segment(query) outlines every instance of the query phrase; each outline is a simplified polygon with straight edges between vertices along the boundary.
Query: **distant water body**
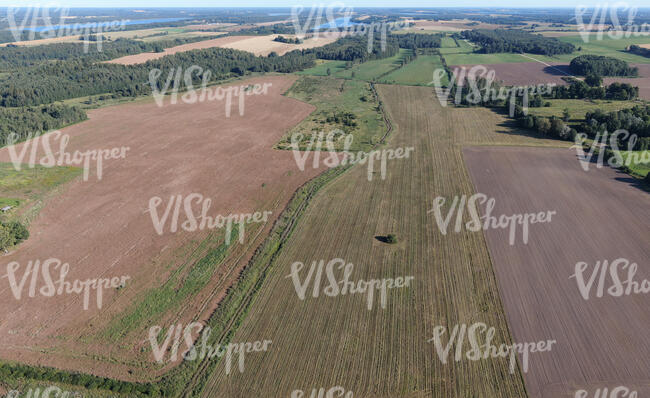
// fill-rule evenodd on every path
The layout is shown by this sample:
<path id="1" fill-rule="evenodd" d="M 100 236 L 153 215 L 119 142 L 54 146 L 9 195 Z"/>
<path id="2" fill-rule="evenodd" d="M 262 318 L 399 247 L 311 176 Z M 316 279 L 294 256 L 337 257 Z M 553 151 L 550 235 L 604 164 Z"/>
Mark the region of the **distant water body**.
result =
<path id="1" fill-rule="evenodd" d="M 79 24 L 73 24 L 55 25 L 34 27 L 30 27 L 23 29 L 27 31 L 46 32 L 51 30 L 66 29 L 71 29 L 73 28 L 78 29 L 91 28 L 99 26 L 106 26 L 110 25 L 113 21 L 104 21 L 100 22 L 94 22 Z M 164 22 L 173 22 L 183 20 L 188 18 L 158 18 L 156 19 L 148 19 L 128 20 L 124 21 L 123 25 L 131 25 L 150 24 Z"/>
<path id="2" fill-rule="evenodd" d="M 329 22 L 315 27 L 314 30 L 329 29 L 339 28 L 352 26 L 354 25 L 358 25 L 358 23 L 351 22 L 349 17 L 342 17 L 329 21 Z"/>

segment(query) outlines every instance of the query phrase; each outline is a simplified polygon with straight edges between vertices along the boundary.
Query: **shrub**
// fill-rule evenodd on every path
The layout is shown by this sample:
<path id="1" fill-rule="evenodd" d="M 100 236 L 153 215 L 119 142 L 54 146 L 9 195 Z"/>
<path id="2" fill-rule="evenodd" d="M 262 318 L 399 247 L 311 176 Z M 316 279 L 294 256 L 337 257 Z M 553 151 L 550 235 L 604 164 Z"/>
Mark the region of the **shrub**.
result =
<path id="1" fill-rule="evenodd" d="M 396 235 L 392 234 L 388 234 L 386 238 L 386 242 L 390 244 L 394 244 L 398 242 Z"/>

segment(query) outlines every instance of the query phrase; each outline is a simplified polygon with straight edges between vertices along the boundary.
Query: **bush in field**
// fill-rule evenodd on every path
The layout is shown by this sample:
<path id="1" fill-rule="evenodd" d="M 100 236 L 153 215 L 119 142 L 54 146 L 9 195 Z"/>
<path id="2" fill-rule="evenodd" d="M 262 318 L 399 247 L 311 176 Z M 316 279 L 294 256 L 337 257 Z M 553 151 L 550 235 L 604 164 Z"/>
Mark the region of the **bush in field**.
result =
<path id="1" fill-rule="evenodd" d="M 589 86 L 594 87 L 598 87 L 602 85 L 603 81 L 602 77 L 599 75 L 594 73 L 590 73 L 586 76 L 585 81 Z"/>
<path id="2" fill-rule="evenodd" d="M 390 244 L 394 244 L 398 242 L 396 235 L 392 234 L 388 234 L 386 238 L 386 242 Z"/>

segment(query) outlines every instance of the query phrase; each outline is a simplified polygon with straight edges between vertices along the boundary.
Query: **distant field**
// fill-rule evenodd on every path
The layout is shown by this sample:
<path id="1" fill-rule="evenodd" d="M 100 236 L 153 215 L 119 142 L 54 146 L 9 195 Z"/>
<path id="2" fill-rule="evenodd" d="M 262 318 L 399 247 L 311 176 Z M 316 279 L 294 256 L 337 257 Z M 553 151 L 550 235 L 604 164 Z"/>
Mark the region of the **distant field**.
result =
<path id="1" fill-rule="evenodd" d="M 445 55 L 448 65 L 473 64 L 491 64 L 515 62 L 531 62 L 533 57 L 536 60 L 548 63 L 567 63 L 579 55 L 590 54 L 610 56 L 632 63 L 650 63 L 650 58 L 648 58 L 628 53 L 623 50 L 628 46 L 632 44 L 641 44 L 650 43 L 650 37 L 647 36 L 617 40 L 608 38 L 606 34 L 602 40 L 597 40 L 597 35 L 591 35 L 588 43 L 584 42 L 581 36 L 573 36 L 558 37 L 560 41 L 568 42 L 574 44 L 577 48 L 582 47 L 581 51 L 576 51 L 571 54 L 564 54 L 552 57 L 548 56 L 533 54 L 524 54 L 526 57 L 519 54 L 511 53 L 502 53 L 484 54 L 472 53 L 470 48 L 466 48 L 461 52 L 445 49 L 441 51 Z"/>
<path id="2" fill-rule="evenodd" d="M 155 28 L 109 32 L 102 33 L 108 40 L 115 40 L 121 38 L 125 38 L 150 42 L 161 40 L 169 40 L 193 37 L 198 36 L 217 36 L 225 34 L 227 32 L 204 32 L 181 27 L 171 27 L 167 28 Z M 0 47 L 4 47 L 10 44 L 25 46 L 33 46 L 56 43 L 81 43 L 80 35 L 72 35 L 70 36 L 56 37 L 52 38 L 10 43 L 1 43 Z"/>
<path id="3" fill-rule="evenodd" d="M 328 76 L 328 68 L 330 71 L 330 75 L 335 75 L 345 69 L 346 61 L 336 61 L 316 60 L 317 64 L 313 67 L 296 73 L 300 75 L 324 76 Z"/>
<path id="4" fill-rule="evenodd" d="M 562 118 L 564 109 L 568 107 L 571 118 L 571 122 L 577 123 L 583 121 L 586 113 L 595 111 L 597 108 L 607 112 L 615 111 L 632 107 L 640 103 L 637 101 L 620 101 L 598 100 L 584 100 L 562 99 L 544 100 L 551 103 L 551 107 L 542 107 L 528 108 L 528 112 L 533 115 L 547 117 L 554 116 Z"/>
<path id="5" fill-rule="evenodd" d="M 410 62 L 402 67 L 386 75 L 378 80 L 382 83 L 410 85 L 429 85 L 433 80 L 433 74 L 434 70 L 444 68 L 441 61 L 440 56 L 436 55 L 427 56 L 423 55 L 419 55 L 415 60 Z M 448 84 L 448 78 L 445 73 L 442 83 L 444 85 Z"/>
<path id="6" fill-rule="evenodd" d="M 143 53 L 126 56 L 111 60 L 105 62 L 126 65 L 142 64 L 150 60 L 160 59 L 165 56 L 192 50 L 219 47 L 224 47 L 229 44 L 247 39 L 254 36 L 229 36 L 220 38 L 181 45 L 166 49 L 162 52 L 158 53 L 150 52 Z"/>
<path id="7" fill-rule="evenodd" d="M 337 77 L 358 79 L 366 81 L 372 81 L 398 68 L 402 63 L 400 59 L 411 50 L 400 49 L 399 53 L 392 57 L 369 61 L 356 65 L 349 69 L 340 70 L 336 74 Z"/>
<path id="8" fill-rule="evenodd" d="M 300 44 L 291 44 L 273 41 L 279 35 L 267 35 L 263 36 L 249 36 L 241 40 L 230 41 L 220 47 L 231 48 L 243 51 L 247 51 L 259 56 L 266 56 L 272 52 L 282 55 L 290 51 L 306 49 L 323 46 L 331 43 L 337 40 L 338 35 L 320 35 L 317 37 L 307 38 Z M 284 37 L 292 38 L 296 36 L 284 34 Z"/>
<path id="9" fill-rule="evenodd" d="M 316 77 L 306 76 L 299 79 L 285 95 L 314 105 L 316 109 L 305 120 L 289 131 L 278 145 L 279 148 L 288 148 L 291 135 L 295 133 L 303 133 L 305 141 L 321 132 L 325 134 L 337 129 L 353 135 L 354 139 L 351 150 L 367 150 L 380 140 L 386 131 L 381 115 L 377 111 L 378 102 L 368 82 L 353 80 L 347 80 L 330 77 Z M 355 117 L 356 126 L 350 126 L 332 121 L 328 122 L 327 118 L 350 111 Z M 342 149 L 343 141 L 337 141 L 336 150 Z"/>

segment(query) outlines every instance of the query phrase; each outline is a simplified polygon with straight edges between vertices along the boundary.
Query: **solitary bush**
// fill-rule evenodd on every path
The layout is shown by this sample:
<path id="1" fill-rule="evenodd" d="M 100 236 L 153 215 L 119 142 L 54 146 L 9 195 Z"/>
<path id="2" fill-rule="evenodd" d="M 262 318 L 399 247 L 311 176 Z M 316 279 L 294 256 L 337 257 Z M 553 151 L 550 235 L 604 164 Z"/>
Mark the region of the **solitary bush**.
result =
<path id="1" fill-rule="evenodd" d="M 386 238 L 386 242 L 391 244 L 395 244 L 398 241 L 396 235 L 392 234 L 388 234 Z"/>

